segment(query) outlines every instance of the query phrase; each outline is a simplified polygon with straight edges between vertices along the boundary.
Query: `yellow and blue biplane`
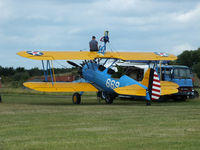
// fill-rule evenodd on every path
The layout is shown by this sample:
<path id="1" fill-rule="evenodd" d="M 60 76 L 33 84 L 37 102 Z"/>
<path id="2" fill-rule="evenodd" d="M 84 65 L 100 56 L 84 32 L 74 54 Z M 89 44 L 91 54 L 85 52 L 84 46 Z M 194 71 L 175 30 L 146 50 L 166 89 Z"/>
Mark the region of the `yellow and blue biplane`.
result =
<path id="1" fill-rule="evenodd" d="M 156 71 L 156 67 L 159 62 L 164 60 L 171 61 L 177 59 L 177 57 L 171 54 L 164 53 L 150 52 L 106 52 L 106 43 L 109 41 L 108 32 L 104 35 L 104 45 L 97 52 L 75 51 L 23 51 L 16 53 L 19 55 L 26 58 L 37 60 L 41 60 L 44 71 L 45 81 L 43 82 L 25 82 L 24 86 L 38 91 L 45 92 L 74 92 L 72 99 L 74 104 L 81 104 L 81 97 L 84 92 L 97 92 L 97 96 L 105 100 L 107 104 L 111 104 L 115 98 L 119 95 L 124 95 L 137 96 L 142 97 L 146 99 L 146 105 L 151 105 L 150 101 L 159 99 L 163 95 L 167 95 L 177 93 L 179 86 L 175 83 L 167 81 L 160 81 L 159 76 Z M 145 74 L 143 79 L 141 82 L 137 81 L 130 77 L 125 74 L 123 74 L 117 78 L 112 76 L 116 72 L 112 69 L 113 65 L 119 60 L 126 61 L 134 60 L 135 61 L 146 61 L 154 65 L 149 67 Z M 55 77 L 53 66 L 53 60 L 67 60 L 68 63 L 78 68 L 82 79 L 74 82 L 56 82 Z M 79 65 L 69 60 L 83 60 L 83 62 Z M 108 60 L 113 62 L 109 64 L 109 66 L 105 67 Z M 51 82 L 46 81 L 48 76 L 51 76 Z"/>

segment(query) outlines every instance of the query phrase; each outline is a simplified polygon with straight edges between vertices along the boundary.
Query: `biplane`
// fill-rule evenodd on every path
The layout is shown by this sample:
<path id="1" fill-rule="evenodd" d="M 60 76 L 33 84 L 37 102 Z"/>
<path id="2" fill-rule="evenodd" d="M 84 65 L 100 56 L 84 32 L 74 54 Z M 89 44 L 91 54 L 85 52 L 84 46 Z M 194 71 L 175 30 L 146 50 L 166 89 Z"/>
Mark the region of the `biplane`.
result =
<path id="1" fill-rule="evenodd" d="M 104 45 L 97 52 L 81 51 L 23 51 L 16 53 L 20 56 L 31 59 L 37 60 L 41 60 L 44 72 L 45 80 L 44 82 L 25 82 L 24 86 L 28 88 L 43 92 L 74 92 L 72 99 L 73 104 L 81 104 L 81 97 L 84 92 L 97 92 L 97 96 L 105 100 L 106 103 L 111 104 L 115 98 L 119 95 L 126 95 L 137 96 L 142 97 L 146 99 L 146 105 L 151 105 L 151 100 L 156 100 L 160 98 L 160 96 L 165 95 L 176 93 L 178 92 L 178 85 L 175 83 L 167 81 L 160 81 L 160 80 L 155 67 L 159 62 L 164 60 L 169 61 L 177 59 L 177 57 L 171 54 L 164 53 L 150 52 L 112 52 L 106 51 L 106 45 L 109 41 L 108 32 L 105 32 L 103 39 Z M 128 61 L 132 60 L 139 61 L 148 61 L 150 65 L 144 76 L 143 80 L 139 82 L 128 76 L 124 73 L 117 77 L 112 77 L 116 72 L 112 68 L 118 60 L 123 61 Z M 56 82 L 56 80 L 53 65 L 53 60 L 65 60 L 73 66 L 78 68 L 78 71 L 82 79 L 74 82 Z M 78 64 L 71 61 L 74 60 L 82 60 L 82 63 Z M 51 76 L 51 81 L 47 81 L 48 76 Z M 108 61 L 113 62 L 106 66 Z"/>

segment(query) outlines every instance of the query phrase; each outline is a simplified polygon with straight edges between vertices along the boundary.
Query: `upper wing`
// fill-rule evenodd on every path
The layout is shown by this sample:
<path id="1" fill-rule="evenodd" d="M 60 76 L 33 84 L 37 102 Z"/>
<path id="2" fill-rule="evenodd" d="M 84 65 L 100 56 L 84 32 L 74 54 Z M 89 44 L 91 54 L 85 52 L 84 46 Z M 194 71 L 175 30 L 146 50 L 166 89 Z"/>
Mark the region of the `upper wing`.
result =
<path id="1" fill-rule="evenodd" d="M 171 54 L 167 55 L 160 55 L 160 53 L 148 52 L 107 52 L 103 55 L 99 53 L 95 52 L 87 52 L 69 51 L 27 51 L 20 51 L 22 52 L 18 52 L 17 54 L 23 57 L 30 58 L 28 59 L 43 60 L 92 60 L 96 58 L 114 58 L 124 60 L 148 60 L 152 61 L 161 60 L 176 60 L 177 58 L 176 56 Z"/>
<path id="2" fill-rule="evenodd" d="M 61 83 L 63 82 L 56 82 L 53 84 L 50 82 L 26 82 L 25 81 L 24 86 L 29 88 L 32 89 L 43 92 L 82 92 L 80 91 L 84 92 L 93 91 L 97 92 L 98 91 L 92 84 L 88 83 L 74 83 L 68 82 L 70 83 L 65 82 Z"/>

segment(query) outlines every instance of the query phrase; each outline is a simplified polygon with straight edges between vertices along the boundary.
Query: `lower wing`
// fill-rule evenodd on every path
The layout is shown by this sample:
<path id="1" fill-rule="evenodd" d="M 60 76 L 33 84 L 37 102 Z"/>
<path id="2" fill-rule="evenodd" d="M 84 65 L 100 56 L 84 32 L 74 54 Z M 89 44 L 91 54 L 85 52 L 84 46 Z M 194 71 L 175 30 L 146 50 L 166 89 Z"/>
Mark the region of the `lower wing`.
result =
<path id="1" fill-rule="evenodd" d="M 37 91 L 46 92 L 90 92 L 88 91 L 92 92 L 92 91 L 96 92 L 98 91 L 92 84 L 88 83 L 76 83 L 68 82 L 70 83 L 62 82 L 64 83 L 60 82 L 56 82 L 52 84 L 52 82 L 25 82 L 23 85 L 28 88 L 33 89 Z"/>

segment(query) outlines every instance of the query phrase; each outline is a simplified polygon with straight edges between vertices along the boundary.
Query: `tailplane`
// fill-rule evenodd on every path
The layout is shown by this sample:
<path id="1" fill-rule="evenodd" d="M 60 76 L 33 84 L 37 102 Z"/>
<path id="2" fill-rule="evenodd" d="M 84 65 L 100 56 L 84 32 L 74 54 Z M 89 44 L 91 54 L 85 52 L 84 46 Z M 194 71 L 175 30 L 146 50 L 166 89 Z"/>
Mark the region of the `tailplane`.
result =
<path id="1" fill-rule="evenodd" d="M 123 95 L 127 95 L 142 96 L 146 96 L 147 101 L 152 100 L 157 100 L 163 95 L 168 95 L 173 94 L 178 92 L 178 87 L 179 87 L 176 83 L 167 81 L 160 81 L 159 77 L 157 73 L 154 69 L 151 68 L 146 71 L 146 72 L 143 79 L 140 83 L 140 84 L 135 84 L 122 87 L 116 88 L 113 90 L 117 93 Z M 143 85 L 147 87 L 145 88 L 140 85 L 142 84 Z"/>

